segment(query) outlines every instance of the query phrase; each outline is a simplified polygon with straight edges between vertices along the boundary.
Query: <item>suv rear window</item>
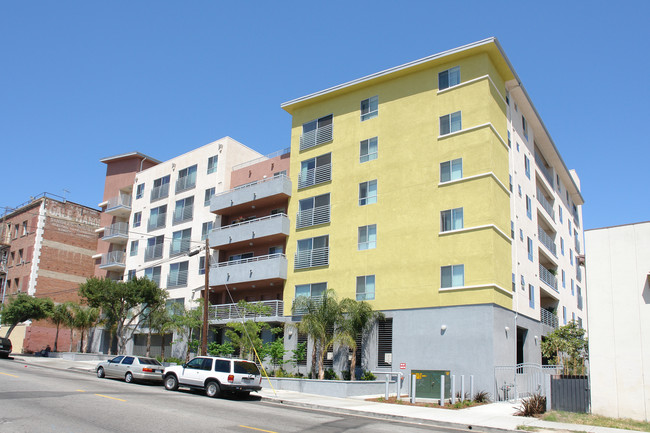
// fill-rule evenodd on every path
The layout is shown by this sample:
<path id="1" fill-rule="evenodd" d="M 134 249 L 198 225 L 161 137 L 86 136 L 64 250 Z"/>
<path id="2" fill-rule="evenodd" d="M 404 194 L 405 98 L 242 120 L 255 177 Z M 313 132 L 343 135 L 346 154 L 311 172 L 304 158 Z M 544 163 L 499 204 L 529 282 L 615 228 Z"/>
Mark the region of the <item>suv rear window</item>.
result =
<path id="1" fill-rule="evenodd" d="M 214 370 L 218 372 L 230 373 L 230 361 L 228 360 L 222 360 L 216 359 L 218 360 L 215 360 Z"/>
<path id="2" fill-rule="evenodd" d="M 161 364 L 155 359 L 151 358 L 147 358 L 139 357 L 138 359 L 140 363 L 140 364 L 151 365 L 156 365 L 160 366 Z"/>
<path id="3" fill-rule="evenodd" d="M 235 361 L 234 364 L 234 373 L 243 374 L 248 374 L 259 375 L 260 373 L 257 365 L 251 362 Z"/>

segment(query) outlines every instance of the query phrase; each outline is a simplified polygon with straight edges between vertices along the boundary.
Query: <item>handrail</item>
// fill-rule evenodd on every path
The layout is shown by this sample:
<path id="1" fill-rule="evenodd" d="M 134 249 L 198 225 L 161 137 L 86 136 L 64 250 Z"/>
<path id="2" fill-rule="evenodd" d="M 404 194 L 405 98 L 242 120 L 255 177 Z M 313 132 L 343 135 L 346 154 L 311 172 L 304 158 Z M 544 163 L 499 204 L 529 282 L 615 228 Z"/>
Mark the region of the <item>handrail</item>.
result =
<path id="1" fill-rule="evenodd" d="M 225 226 L 213 228 L 212 232 L 214 233 L 226 229 L 230 229 L 236 227 L 261 221 L 275 218 L 288 217 L 285 213 L 278 213 L 276 214 L 270 215 L 241 222 L 232 224 Z"/>
<path id="2" fill-rule="evenodd" d="M 272 159 L 285 154 L 290 154 L 290 147 L 288 147 L 266 155 L 264 156 L 253 159 L 246 162 L 235 165 L 232 167 L 232 171 L 235 171 L 257 163 Z"/>
<path id="3" fill-rule="evenodd" d="M 290 178 L 283 174 L 276 175 L 252 182 L 232 188 L 232 189 L 218 193 L 212 196 L 217 197 L 231 193 L 238 190 L 247 188 L 267 182 L 279 179 L 284 178 L 288 180 Z"/>
<path id="4" fill-rule="evenodd" d="M 279 253 L 274 253 L 276 254 L 271 254 L 244 259 L 221 262 L 215 264 L 211 264 L 210 268 L 217 268 L 231 266 L 240 264 L 253 262 L 274 259 L 282 257 L 286 258 L 285 254 Z"/>

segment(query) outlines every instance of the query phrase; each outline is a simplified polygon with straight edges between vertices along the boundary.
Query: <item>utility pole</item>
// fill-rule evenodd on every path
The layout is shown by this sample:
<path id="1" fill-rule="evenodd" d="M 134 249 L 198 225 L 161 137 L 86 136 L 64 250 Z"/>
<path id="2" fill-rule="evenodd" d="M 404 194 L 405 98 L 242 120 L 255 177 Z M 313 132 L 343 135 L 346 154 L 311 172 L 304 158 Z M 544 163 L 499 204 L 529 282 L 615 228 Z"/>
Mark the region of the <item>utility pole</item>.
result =
<path id="1" fill-rule="evenodd" d="M 205 244 L 205 261 L 204 265 L 205 269 L 205 280 L 203 298 L 203 317 L 202 348 L 202 354 L 207 356 L 207 345 L 208 323 L 209 295 L 209 279 L 210 261 L 209 238 L 206 237 Z"/>

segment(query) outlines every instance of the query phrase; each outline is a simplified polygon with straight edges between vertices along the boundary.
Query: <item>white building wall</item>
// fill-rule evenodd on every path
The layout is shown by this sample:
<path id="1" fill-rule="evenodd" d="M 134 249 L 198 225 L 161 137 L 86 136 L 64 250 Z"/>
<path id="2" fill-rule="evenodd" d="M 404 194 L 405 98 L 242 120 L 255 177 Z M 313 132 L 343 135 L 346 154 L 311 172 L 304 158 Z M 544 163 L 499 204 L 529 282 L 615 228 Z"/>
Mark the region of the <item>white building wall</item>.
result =
<path id="1" fill-rule="evenodd" d="M 597 414 L 613 417 L 629 418 L 646 421 L 650 421 L 650 222 L 592 230 L 585 232 L 586 241 L 587 275 L 589 283 L 588 311 L 590 319 L 589 346 L 592 411 Z"/>

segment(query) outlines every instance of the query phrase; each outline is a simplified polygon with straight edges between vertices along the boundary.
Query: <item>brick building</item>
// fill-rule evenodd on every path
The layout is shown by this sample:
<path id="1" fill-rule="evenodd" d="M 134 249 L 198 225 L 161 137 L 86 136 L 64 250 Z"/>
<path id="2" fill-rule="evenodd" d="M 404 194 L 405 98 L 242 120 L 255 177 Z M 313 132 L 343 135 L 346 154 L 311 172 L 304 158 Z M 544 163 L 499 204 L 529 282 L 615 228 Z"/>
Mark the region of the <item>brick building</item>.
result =
<path id="1" fill-rule="evenodd" d="M 7 212 L 1 217 L 0 234 L 0 284 L 3 294 L 3 302 L 10 302 L 13 296 L 20 292 L 39 297 L 48 297 L 56 303 L 78 300 L 78 286 L 95 273 L 93 257 L 97 244 L 95 231 L 99 227 L 100 211 L 48 194 L 44 193 Z M 10 336 L 15 352 L 27 352 L 39 350 L 48 344 L 53 345 L 55 336 L 55 327 L 49 321 L 39 321 L 17 327 Z M 58 347 L 64 350 L 70 347 L 70 332 L 59 332 Z"/>

